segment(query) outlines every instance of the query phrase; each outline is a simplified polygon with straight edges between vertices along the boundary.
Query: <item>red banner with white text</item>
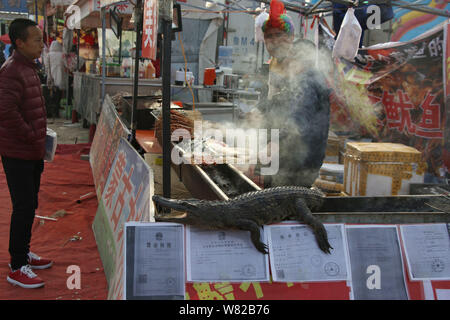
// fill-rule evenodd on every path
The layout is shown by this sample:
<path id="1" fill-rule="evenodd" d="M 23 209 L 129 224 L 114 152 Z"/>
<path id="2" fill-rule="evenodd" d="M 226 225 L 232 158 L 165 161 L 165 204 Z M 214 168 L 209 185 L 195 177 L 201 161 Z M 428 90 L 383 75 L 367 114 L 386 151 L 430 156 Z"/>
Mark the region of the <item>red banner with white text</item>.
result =
<path id="1" fill-rule="evenodd" d="M 331 127 L 333 131 L 358 133 L 361 137 L 370 139 L 375 142 L 390 142 L 401 143 L 415 148 L 422 152 L 423 158 L 428 167 L 427 172 L 442 178 L 444 165 L 446 123 L 448 114 L 445 104 L 443 64 L 445 47 L 444 26 L 431 30 L 419 38 L 405 43 L 389 43 L 360 49 L 354 63 L 342 60 L 337 61 L 338 69 L 334 84 L 335 91 L 331 102 L 332 118 Z"/>
<path id="2" fill-rule="evenodd" d="M 156 59 L 157 46 L 158 20 L 158 0 L 145 0 L 143 18 L 142 48 L 142 58 L 148 58 L 154 60 Z"/>

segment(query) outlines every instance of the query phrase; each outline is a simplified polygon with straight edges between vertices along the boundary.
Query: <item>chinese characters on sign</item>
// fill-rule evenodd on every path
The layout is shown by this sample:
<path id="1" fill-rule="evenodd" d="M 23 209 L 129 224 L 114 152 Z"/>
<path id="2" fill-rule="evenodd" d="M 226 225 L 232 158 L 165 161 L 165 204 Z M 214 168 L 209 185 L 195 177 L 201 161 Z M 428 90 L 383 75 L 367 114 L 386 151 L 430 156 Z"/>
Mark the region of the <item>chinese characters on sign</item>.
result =
<path id="1" fill-rule="evenodd" d="M 387 122 L 388 128 L 395 129 L 401 133 L 403 132 L 425 138 L 443 138 L 443 131 L 441 128 L 440 109 L 440 105 L 433 102 L 437 96 L 429 91 L 417 109 L 410 100 L 408 93 L 402 90 L 397 90 L 396 94 L 384 91 L 381 99 L 374 99 L 376 100 L 381 101 L 385 108 Z M 416 124 L 412 122 L 411 113 L 414 110 L 421 110 L 421 116 L 420 121 Z"/>
<path id="2" fill-rule="evenodd" d="M 446 72 L 448 67 L 445 57 L 448 46 L 444 32 L 447 28 L 435 28 L 435 30 L 426 36 L 393 46 L 387 43 L 374 49 L 368 48 L 360 49 L 355 62 L 340 61 L 338 67 L 340 79 L 334 85 L 335 92 L 330 103 L 332 112 L 331 128 L 335 133 L 352 131 L 371 139 L 375 142 L 386 142 L 401 143 L 415 148 L 420 151 L 427 164 L 427 173 L 441 178 L 447 153 L 444 144 L 449 131 L 448 126 L 445 89 L 449 87 Z"/>
<path id="3" fill-rule="evenodd" d="M 106 96 L 105 99 L 98 123 L 96 133 L 93 140 L 90 153 L 90 162 L 98 198 L 100 198 L 102 194 L 114 159 L 120 142 L 120 137 L 126 137 L 129 135 L 129 131 L 121 121 L 109 96 Z"/>
<path id="4" fill-rule="evenodd" d="M 143 30 L 142 39 L 142 57 L 152 59 L 152 60 L 156 59 L 157 43 L 158 11 L 158 1 L 154 0 L 145 0 L 144 11 Z"/>
<path id="5" fill-rule="evenodd" d="M 104 210 L 98 210 L 94 223 L 94 232 L 102 261 L 109 273 L 105 272 L 108 282 L 109 292 L 108 297 L 114 299 L 123 299 L 123 268 L 124 246 L 124 223 L 130 221 L 147 221 L 152 220 L 154 211 L 151 199 L 153 192 L 153 172 L 125 138 L 121 138 L 109 174 L 99 205 Z"/>

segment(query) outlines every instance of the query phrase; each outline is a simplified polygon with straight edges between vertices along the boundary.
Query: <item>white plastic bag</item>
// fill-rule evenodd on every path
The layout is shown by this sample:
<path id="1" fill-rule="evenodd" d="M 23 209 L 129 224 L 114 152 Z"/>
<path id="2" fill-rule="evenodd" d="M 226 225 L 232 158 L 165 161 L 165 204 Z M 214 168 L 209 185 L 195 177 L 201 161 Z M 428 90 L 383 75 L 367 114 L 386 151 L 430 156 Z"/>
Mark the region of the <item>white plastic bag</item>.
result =
<path id="1" fill-rule="evenodd" d="M 44 160 L 51 162 L 53 161 L 57 145 L 57 135 L 55 131 L 49 128 L 47 128 L 46 138 L 45 149 L 45 153 Z"/>
<path id="2" fill-rule="evenodd" d="M 362 32 L 362 29 L 357 19 L 354 14 L 354 9 L 350 7 L 347 11 L 342 23 L 339 33 L 333 48 L 332 57 L 335 58 L 343 58 L 350 61 L 353 61 L 357 54 L 358 49 Z"/>

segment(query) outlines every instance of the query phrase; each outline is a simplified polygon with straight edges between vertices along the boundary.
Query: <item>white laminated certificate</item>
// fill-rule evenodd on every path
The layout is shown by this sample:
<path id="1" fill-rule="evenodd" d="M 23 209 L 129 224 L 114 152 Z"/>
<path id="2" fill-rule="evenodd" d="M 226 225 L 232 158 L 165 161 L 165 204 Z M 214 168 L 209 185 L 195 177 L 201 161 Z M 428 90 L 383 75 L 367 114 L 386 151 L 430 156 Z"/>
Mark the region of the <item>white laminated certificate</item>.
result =
<path id="1" fill-rule="evenodd" d="M 409 272 L 411 280 L 450 280 L 450 240 L 447 225 L 443 224 L 430 224 L 408 225 L 400 225 L 401 233 L 405 249 Z"/>
<path id="2" fill-rule="evenodd" d="M 320 250 L 314 235 L 310 227 L 302 224 L 277 224 L 273 225 L 265 226 L 269 245 L 271 267 L 272 273 L 273 281 L 290 282 L 337 281 L 348 280 L 348 262 L 344 229 L 343 224 L 328 224 L 324 225 L 327 231 L 329 243 L 332 247 L 331 254 L 327 254 Z"/>
<path id="3" fill-rule="evenodd" d="M 188 226 L 186 227 L 187 259 L 187 280 L 193 282 L 246 282 L 269 281 L 268 255 L 260 252 L 255 248 L 251 240 L 249 231 L 233 230 L 207 230 Z"/>
<path id="4" fill-rule="evenodd" d="M 126 242 L 125 240 L 125 269 L 124 267 L 125 281 L 124 287 L 125 293 L 125 299 L 163 299 L 167 300 L 178 299 L 184 299 L 185 292 L 184 265 L 184 227 L 182 224 L 170 223 L 150 223 L 128 222 L 125 225 Z"/>

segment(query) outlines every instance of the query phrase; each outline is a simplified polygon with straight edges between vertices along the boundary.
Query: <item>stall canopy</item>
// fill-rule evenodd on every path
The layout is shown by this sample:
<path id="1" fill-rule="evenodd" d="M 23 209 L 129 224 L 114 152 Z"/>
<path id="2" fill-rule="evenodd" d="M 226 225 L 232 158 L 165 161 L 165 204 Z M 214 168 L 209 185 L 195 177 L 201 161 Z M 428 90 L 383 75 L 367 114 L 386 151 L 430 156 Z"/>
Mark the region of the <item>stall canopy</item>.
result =
<path id="1" fill-rule="evenodd" d="M 102 20 L 100 14 L 101 2 L 98 0 L 77 0 L 71 4 L 76 8 L 78 7 L 80 16 L 81 28 L 100 28 L 102 25 Z M 122 2 L 115 5 L 116 10 L 120 15 L 123 19 L 122 30 L 133 30 L 134 28 L 133 24 L 130 23 L 130 21 L 134 6 L 129 2 Z M 110 27 L 109 22 L 109 11 L 107 6 L 106 17 L 106 27 L 109 28 Z M 73 14 L 79 14 L 75 11 L 72 11 Z M 70 12 L 69 8 L 67 12 Z"/>

